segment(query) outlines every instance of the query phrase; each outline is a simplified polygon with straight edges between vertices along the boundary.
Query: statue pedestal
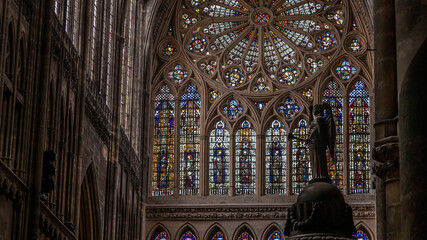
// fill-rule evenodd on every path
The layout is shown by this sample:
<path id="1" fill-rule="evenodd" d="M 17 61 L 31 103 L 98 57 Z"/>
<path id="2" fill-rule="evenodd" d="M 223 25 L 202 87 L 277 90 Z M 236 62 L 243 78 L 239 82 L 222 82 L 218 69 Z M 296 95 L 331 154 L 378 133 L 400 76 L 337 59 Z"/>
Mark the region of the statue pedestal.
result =
<path id="1" fill-rule="evenodd" d="M 297 240 L 301 239 L 308 240 L 335 240 L 354 239 L 353 235 L 357 233 L 354 225 L 351 207 L 345 203 L 344 198 L 339 189 L 328 182 L 318 181 L 312 182 L 300 193 L 296 203 L 291 207 L 288 213 L 288 217 L 285 228 L 285 234 L 289 240 Z"/>

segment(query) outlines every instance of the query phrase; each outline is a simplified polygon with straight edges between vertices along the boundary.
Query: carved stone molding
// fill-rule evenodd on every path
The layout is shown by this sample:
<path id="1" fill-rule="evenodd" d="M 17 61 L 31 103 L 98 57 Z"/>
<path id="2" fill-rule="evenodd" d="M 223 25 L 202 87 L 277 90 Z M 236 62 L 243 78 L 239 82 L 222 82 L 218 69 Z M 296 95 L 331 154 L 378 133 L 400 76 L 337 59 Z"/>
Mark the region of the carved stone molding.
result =
<path id="1" fill-rule="evenodd" d="M 149 207 L 146 211 L 146 219 L 150 221 L 153 220 L 195 220 L 232 219 L 244 219 L 248 220 L 263 219 L 281 219 L 285 220 L 287 216 L 287 211 L 288 207 L 204 207 L 200 208 L 176 207 Z"/>
<path id="2" fill-rule="evenodd" d="M 375 207 L 372 205 L 364 205 L 362 206 L 351 206 L 352 208 L 353 218 L 375 218 Z"/>
<path id="3" fill-rule="evenodd" d="M 287 217 L 289 207 L 281 206 L 267 207 L 269 206 L 253 207 L 161 207 L 155 206 L 157 207 L 147 207 L 146 212 L 146 218 L 148 221 L 175 220 L 218 220 L 223 219 L 230 220 L 228 219 L 265 220 L 274 220 L 281 219 L 285 221 Z M 375 218 L 375 207 L 372 205 L 363 205 L 361 206 L 351 206 L 353 215 L 353 218 Z"/>
<path id="4" fill-rule="evenodd" d="M 399 179 L 400 174 L 399 173 L 399 143 L 388 143 L 374 148 L 373 151 L 372 158 L 376 161 L 373 169 L 373 173 L 378 177 L 384 180 Z"/>

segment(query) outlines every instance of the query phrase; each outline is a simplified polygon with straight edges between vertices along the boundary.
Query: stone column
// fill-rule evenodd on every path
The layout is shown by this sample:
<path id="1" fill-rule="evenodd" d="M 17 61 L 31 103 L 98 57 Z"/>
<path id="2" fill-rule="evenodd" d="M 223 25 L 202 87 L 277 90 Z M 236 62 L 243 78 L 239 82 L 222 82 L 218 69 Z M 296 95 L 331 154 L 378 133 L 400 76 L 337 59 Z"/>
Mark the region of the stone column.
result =
<path id="1" fill-rule="evenodd" d="M 36 71 L 34 81 L 37 83 L 36 88 L 38 92 L 35 105 L 37 114 L 35 126 L 34 159 L 31 165 L 30 196 L 29 227 L 29 239 L 39 239 L 39 228 L 41 187 L 42 183 L 43 155 L 45 148 L 45 144 L 47 137 L 46 133 L 47 123 L 47 114 L 48 104 L 47 95 L 49 87 L 51 52 L 53 17 L 53 0 L 46 0 L 36 4 L 36 13 L 39 9 L 40 14 L 38 19 L 35 19 L 38 23 L 35 31 L 40 31 L 38 49 L 40 49 L 39 60 L 36 66 L 38 70 Z"/>
<path id="2" fill-rule="evenodd" d="M 398 114 L 397 93 L 396 60 L 396 51 L 395 10 L 394 1 L 386 0 L 374 0 L 374 21 L 375 47 L 376 51 L 374 65 L 375 63 L 374 77 L 375 121 L 374 125 L 375 131 L 375 139 L 373 153 L 373 158 L 376 162 L 374 172 L 376 176 L 375 182 L 377 191 L 376 192 L 377 235 L 377 239 L 397 240 L 400 239 L 400 208 L 399 167 L 399 153 L 397 131 L 397 118 Z"/>
<path id="3" fill-rule="evenodd" d="M 426 91 L 427 87 L 426 67 L 427 51 L 427 2 L 416 0 L 396 0 L 396 6 L 397 72 L 399 87 L 399 119 L 400 153 L 400 166 L 401 180 L 400 184 L 401 198 L 401 239 L 415 240 L 416 239 L 427 239 L 427 211 L 425 205 L 427 201 L 427 156 L 426 152 L 427 134 L 427 129 L 426 125 L 427 119 L 426 109 L 427 97 Z"/>

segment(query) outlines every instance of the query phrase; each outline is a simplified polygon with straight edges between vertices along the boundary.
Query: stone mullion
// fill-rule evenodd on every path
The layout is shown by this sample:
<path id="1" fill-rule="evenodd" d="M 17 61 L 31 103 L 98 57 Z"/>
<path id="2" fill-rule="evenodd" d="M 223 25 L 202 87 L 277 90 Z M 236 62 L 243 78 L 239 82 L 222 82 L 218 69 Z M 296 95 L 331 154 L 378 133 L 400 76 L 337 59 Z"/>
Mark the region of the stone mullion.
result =
<path id="1" fill-rule="evenodd" d="M 174 100 L 175 104 L 175 116 L 174 123 L 175 127 L 174 142 L 174 166 L 173 170 L 174 174 L 173 183 L 174 181 L 173 194 L 175 196 L 179 196 L 179 187 L 180 181 L 179 183 L 180 165 L 180 130 L 181 128 L 179 119 L 180 113 L 180 108 L 179 101 L 180 100 L 176 99 Z M 178 98 L 178 96 L 175 97 Z"/>
<path id="2" fill-rule="evenodd" d="M 292 141 L 287 140 L 286 145 L 286 195 L 289 196 L 292 194 Z M 289 129 L 289 133 L 292 132 L 292 129 Z"/>
<path id="3" fill-rule="evenodd" d="M 209 147 L 208 142 L 209 136 L 205 135 L 201 135 L 200 138 L 200 150 L 199 157 L 200 155 L 199 164 L 200 164 L 199 169 L 199 194 L 202 196 L 208 196 L 209 194 Z"/>
<path id="4" fill-rule="evenodd" d="M 259 196 L 265 195 L 265 167 L 265 163 L 264 165 L 265 159 L 265 153 L 264 149 L 265 143 L 265 135 L 263 134 L 257 134 L 256 137 L 256 180 L 255 184 L 256 188 L 255 193 L 258 197 Z"/>
<path id="5" fill-rule="evenodd" d="M 349 98 L 347 94 L 343 99 L 343 152 L 343 170 L 342 168 L 343 174 L 343 194 L 345 195 L 349 194 L 349 187 L 350 189 L 349 182 L 350 175 L 349 156 L 350 153 L 349 148 L 350 144 L 349 143 L 349 111 Z"/>
<path id="6" fill-rule="evenodd" d="M 229 187 L 229 196 L 235 196 L 235 133 L 230 135 L 230 144 L 229 167 L 229 182 L 230 180 Z"/>

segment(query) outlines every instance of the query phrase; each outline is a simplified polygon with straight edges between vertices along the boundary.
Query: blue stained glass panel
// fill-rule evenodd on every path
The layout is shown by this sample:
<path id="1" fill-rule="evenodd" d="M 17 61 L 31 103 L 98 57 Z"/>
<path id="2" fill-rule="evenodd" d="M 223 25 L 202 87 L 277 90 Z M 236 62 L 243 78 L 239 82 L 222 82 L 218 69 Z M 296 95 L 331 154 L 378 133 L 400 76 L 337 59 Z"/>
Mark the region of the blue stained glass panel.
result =
<path id="1" fill-rule="evenodd" d="M 210 154 L 209 161 L 209 186 L 211 195 L 223 195 L 228 194 L 229 186 L 229 141 L 230 136 L 226 126 L 223 121 L 219 121 L 216 125 L 214 130 L 211 131 L 209 141 L 209 150 Z"/>
<path id="2" fill-rule="evenodd" d="M 253 240 L 253 238 L 249 233 L 245 232 L 243 233 L 239 236 L 238 240 Z"/>
<path id="3" fill-rule="evenodd" d="M 189 231 L 185 232 L 187 233 L 184 233 L 180 239 L 181 240 L 195 240 L 197 239 L 193 233 Z"/>
<path id="4" fill-rule="evenodd" d="M 370 240 L 369 238 L 363 231 L 359 230 L 358 229 L 356 236 L 355 234 L 355 239 L 358 240 Z"/>
<path id="5" fill-rule="evenodd" d="M 284 240 L 284 239 L 279 231 L 276 231 L 272 233 L 268 239 L 269 240 Z"/>
<path id="6" fill-rule="evenodd" d="M 356 194 L 361 193 L 369 193 L 370 189 L 370 109 L 369 91 L 364 86 L 363 82 L 357 81 L 351 88 L 349 100 L 349 156 L 350 162 L 349 166 L 350 170 L 350 193 Z"/>
<path id="7" fill-rule="evenodd" d="M 235 177 L 236 181 L 236 194 L 250 195 L 255 193 L 255 187 L 256 165 L 256 154 L 255 150 L 256 146 L 256 135 L 255 131 L 251 127 L 250 122 L 246 120 L 241 124 L 241 128 L 237 131 L 235 140 L 236 152 L 236 173 Z"/>
<path id="8" fill-rule="evenodd" d="M 166 232 L 160 232 L 162 233 L 158 234 L 154 240 L 168 240 L 170 239 Z"/>
<path id="9" fill-rule="evenodd" d="M 265 189 L 266 194 L 286 194 L 286 143 L 287 141 L 286 136 L 286 132 L 284 129 L 284 125 L 277 120 L 273 120 L 271 128 L 267 129 L 266 138 L 266 173 L 265 171 L 266 191 Z"/>
<path id="10" fill-rule="evenodd" d="M 180 107 L 181 107 L 180 126 L 181 126 L 180 133 L 180 194 L 187 195 L 193 195 L 198 193 L 199 189 L 199 173 L 200 151 L 200 117 L 201 99 L 200 94 L 196 91 L 196 87 L 192 84 L 187 85 L 187 91 L 181 96 Z"/>
<path id="11" fill-rule="evenodd" d="M 221 231 L 220 231 L 216 233 L 211 240 L 225 240 L 225 236 L 223 232 Z"/>
<path id="12" fill-rule="evenodd" d="M 152 196 L 170 195 L 173 194 L 173 170 L 174 148 L 174 136 L 175 130 L 174 126 L 175 116 L 174 110 L 175 106 L 173 93 L 172 95 L 168 86 L 164 85 L 155 97 L 154 126 L 153 173 L 152 190 Z"/>
<path id="13" fill-rule="evenodd" d="M 341 90 L 337 87 L 337 82 L 332 81 L 328 84 L 328 88 L 323 92 L 322 97 L 322 101 L 329 104 L 331 106 L 335 122 L 336 128 L 336 137 L 335 156 L 330 157 L 329 151 L 327 152 L 327 156 L 328 172 L 333 184 L 342 191 L 343 185 L 343 160 L 344 156 L 343 154 L 344 150 L 343 129 L 343 94 Z"/>
<path id="14" fill-rule="evenodd" d="M 292 139 L 292 189 L 294 194 L 300 193 L 302 190 L 308 183 L 311 178 L 311 166 L 309 158 L 309 149 L 307 143 L 296 139 Z M 298 138 L 303 139 L 307 139 L 309 129 L 305 120 L 300 120 L 298 126 L 293 131 L 293 135 Z"/>

